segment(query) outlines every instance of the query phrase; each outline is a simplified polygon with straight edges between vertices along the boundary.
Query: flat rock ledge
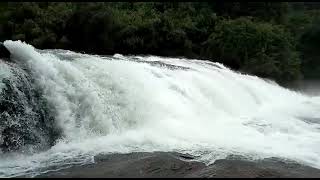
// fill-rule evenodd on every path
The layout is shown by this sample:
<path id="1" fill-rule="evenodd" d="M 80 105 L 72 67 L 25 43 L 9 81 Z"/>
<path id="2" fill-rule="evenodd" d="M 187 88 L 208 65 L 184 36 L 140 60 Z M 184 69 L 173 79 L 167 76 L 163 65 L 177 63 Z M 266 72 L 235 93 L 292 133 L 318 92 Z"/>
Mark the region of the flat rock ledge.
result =
<path id="1" fill-rule="evenodd" d="M 171 152 L 153 152 L 149 153 L 141 152 L 136 153 L 122 154 L 99 155 L 95 157 L 95 163 L 81 166 L 73 166 L 69 168 L 50 172 L 36 176 L 36 178 L 103 178 L 135 178 L 139 177 L 144 178 L 167 178 L 176 177 L 180 178 L 184 177 L 189 178 L 193 177 L 194 178 L 320 178 L 320 169 L 302 165 L 294 162 L 289 162 L 274 158 L 260 160 L 258 161 L 251 161 L 238 158 L 228 158 L 215 161 L 214 164 L 207 166 L 203 163 L 194 161 L 194 157 L 187 154 L 183 154 Z"/>

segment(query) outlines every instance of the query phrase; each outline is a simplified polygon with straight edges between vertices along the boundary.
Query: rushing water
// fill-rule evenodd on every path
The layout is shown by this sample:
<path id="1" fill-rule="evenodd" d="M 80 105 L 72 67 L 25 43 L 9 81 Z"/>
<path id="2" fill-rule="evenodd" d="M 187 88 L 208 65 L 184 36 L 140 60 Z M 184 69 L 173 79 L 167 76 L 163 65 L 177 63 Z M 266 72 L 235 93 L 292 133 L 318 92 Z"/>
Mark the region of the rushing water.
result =
<path id="1" fill-rule="evenodd" d="M 235 72 L 218 63 L 214 63 L 198 60 L 167 58 L 152 56 L 123 56 L 118 54 L 111 57 L 82 54 L 64 50 L 38 50 L 31 46 L 19 41 L 5 41 L 4 44 L 11 54 L 11 60 L 15 63 L 0 62 L 0 96 L 2 104 L 8 99 L 16 105 L 10 111 L 5 108 L 1 108 L 0 125 L 0 142 L 3 146 L 0 155 L 0 177 L 9 177 L 26 174 L 31 176 L 53 169 L 62 168 L 73 164 L 92 163 L 94 155 L 101 153 L 122 153 L 142 151 L 175 151 L 196 155 L 199 161 L 210 163 L 231 154 L 241 155 L 254 159 L 270 157 L 277 157 L 292 160 L 315 167 L 320 168 L 320 97 L 306 95 L 283 88 L 273 82 L 264 80 L 257 77 Z M 19 109 L 19 113 L 15 113 L 14 109 Z M 19 131 L 13 131 L 18 127 Z"/>

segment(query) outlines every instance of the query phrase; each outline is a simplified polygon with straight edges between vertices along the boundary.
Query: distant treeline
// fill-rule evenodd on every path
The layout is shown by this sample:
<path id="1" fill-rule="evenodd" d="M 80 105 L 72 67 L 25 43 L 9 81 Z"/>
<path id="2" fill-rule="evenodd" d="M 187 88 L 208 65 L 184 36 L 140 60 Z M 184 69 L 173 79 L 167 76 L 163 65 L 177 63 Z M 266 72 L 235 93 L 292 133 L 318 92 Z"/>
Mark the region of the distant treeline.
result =
<path id="1" fill-rule="evenodd" d="M 67 49 L 89 53 L 104 54 L 150 54 L 164 56 L 180 56 L 190 58 L 207 59 L 223 63 L 233 69 L 277 80 L 278 82 L 295 80 L 303 78 L 320 78 L 320 3 L 287 2 L 229 2 L 218 1 L 214 2 L 97 2 L 91 3 L 49 2 L 0 2 L 0 40 L 12 39 L 25 41 L 40 49 L 53 48 Z"/>

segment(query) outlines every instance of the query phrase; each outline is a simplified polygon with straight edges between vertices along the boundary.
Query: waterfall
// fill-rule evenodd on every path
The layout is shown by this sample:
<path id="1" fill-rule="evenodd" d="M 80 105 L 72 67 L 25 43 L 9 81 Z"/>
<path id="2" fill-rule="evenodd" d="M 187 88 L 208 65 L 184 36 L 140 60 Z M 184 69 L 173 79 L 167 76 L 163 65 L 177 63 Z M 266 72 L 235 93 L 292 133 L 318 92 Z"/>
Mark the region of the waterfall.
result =
<path id="1" fill-rule="evenodd" d="M 222 64 L 193 59 L 171 58 L 152 56 L 125 56 L 118 54 L 111 56 L 88 55 L 65 50 L 39 50 L 23 42 L 17 41 L 5 41 L 4 46 L 11 52 L 11 63 L 0 62 L 1 121 L 0 147 L 4 152 L 15 148 L 20 151 L 0 153 L 0 175 L 5 177 L 21 174 L 38 172 L 44 168 L 61 164 L 84 163 L 90 162 L 93 156 L 100 153 L 121 153 L 143 151 L 173 151 L 189 153 L 197 156 L 199 160 L 209 164 L 220 158 L 233 154 L 245 156 L 252 159 L 275 157 L 294 160 L 315 167 L 320 167 L 320 99 L 316 96 L 310 96 L 284 88 L 271 81 L 233 71 Z M 36 149 L 29 153 L 19 152 L 26 149 Z M 17 138 L 19 144 L 15 144 Z"/>

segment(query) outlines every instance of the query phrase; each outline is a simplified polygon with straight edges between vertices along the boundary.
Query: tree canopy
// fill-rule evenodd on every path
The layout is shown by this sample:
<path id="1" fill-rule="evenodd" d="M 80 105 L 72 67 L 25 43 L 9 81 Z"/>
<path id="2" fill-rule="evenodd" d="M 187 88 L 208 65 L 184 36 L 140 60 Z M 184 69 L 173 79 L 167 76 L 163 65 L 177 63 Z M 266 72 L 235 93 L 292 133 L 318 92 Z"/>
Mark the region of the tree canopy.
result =
<path id="1" fill-rule="evenodd" d="M 87 2 L 78 3 L 64 2 L 0 2 L 0 41 L 9 39 L 26 41 L 37 48 L 57 48 L 101 54 L 149 54 L 165 56 L 181 56 L 189 58 L 197 58 L 220 62 L 234 69 L 259 76 L 273 79 L 280 82 L 302 78 L 320 78 L 320 60 L 320 52 L 317 45 L 320 38 L 319 5 L 312 3 L 295 2 L 291 3 L 281 2 L 229 2 L 218 1 L 214 2 L 97 2 L 93 3 Z"/>

